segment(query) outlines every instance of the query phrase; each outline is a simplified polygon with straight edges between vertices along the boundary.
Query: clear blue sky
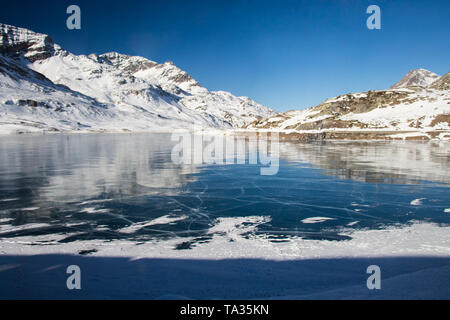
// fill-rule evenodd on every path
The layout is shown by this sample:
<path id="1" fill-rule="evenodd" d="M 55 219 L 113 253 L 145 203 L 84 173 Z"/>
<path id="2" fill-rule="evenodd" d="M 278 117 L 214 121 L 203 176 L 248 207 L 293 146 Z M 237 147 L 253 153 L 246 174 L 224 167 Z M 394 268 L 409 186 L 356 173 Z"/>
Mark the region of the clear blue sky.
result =
<path id="1" fill-rule="evenodd" d="M 190 74 L 209 90 L 225 90 L 237 95 L 245 95 L 278 111 L 303 108 L 317 104 L 328 98 L 344 93 L 387 88 L 411 69 L 422 67 L 443 75 L 449 71 L 450 45 L 450 1 L 360 0 L 311 0 L 307 1 L 259 0 L 252 1 L 214 0 L 200 1 L 192 0 L 136 1 L 92 0 L 88 1 L 64 0 L 32 1 L 20 0 L 1 5 L 0 22 L 26 27 L 38 32 L 47 33 L 64 48 L 77 54 L 101 53 L 112 51 L 143 56 L 158 62 L 172 61 Z M 82 31 L 70 31 L 65 27 L 66 9 L 69 4 L 78 4 L 82 11 Z M 366 26 L 366 8 L 371 4 L 380 5 L 382 13 L 382 30 L 368 30 Z"/>

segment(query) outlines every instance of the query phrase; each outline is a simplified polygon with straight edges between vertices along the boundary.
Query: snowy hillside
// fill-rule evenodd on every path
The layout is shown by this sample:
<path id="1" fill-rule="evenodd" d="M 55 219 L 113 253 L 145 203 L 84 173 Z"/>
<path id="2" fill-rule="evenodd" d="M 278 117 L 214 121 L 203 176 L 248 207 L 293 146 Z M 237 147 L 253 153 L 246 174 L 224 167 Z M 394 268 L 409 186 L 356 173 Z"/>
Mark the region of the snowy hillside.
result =
<path id="1" fill-rule="evenodd" d="M 420 73 L 421 77 L 404 77 L 408 80 L 398 82 L 398 86 L 410 85 L 406 88 L 372 91 L 342 95 L 328 100 L 315 107 L 297 111 L 291 111 L 251 123 L 246 128 L 264 130 L 280 130 L 284 133 L 301 140 L 342 139 L 410 139 L 416 140 L 445 139 L 450 139 L 450 79 L 448 74 L 432 82 L 430 76 L 423 77 L 424 73 Z M 428 87 L 424 87 L 418 84 L 429 83 Z"/>
<path id="2" fill-rule="evenodd" d="M 141 57 L 134 57 L 113 52 L 100 55 L 76 55 L 64 50 L 46 35 L 33 32 L 26 29 L 0 24 L 0 133 L 21 132 L 81 130 L 92 131 L 106 130 L 111 131 L 165 131 L 175 128 L 224 127 L 239 127 L 263 117 L 274 115 L 273 111 L 245 97 L 238 97 L 226 92 L 210 92 L 189 75 L 170 62 L 161 64 Z M 30 100 L 35 102 L 23 103 Z"/>
<path id="3" fill-rule="evenodd" d="M 448 72 L 448 73 L 438 79 L 430 85 L 430 88 L 440 90 L 445 90 L 450 91 L 450 72 Z"/>

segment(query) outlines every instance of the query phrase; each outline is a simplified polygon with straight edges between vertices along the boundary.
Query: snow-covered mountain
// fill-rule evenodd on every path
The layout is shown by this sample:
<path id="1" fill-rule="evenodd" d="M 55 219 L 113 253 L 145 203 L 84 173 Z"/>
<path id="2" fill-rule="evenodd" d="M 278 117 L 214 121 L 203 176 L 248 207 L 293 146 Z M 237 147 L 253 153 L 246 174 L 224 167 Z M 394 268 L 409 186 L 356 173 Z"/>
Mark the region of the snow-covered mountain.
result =
<path id="1" fill-rule="evenodd" d="M 96 131 L 100 130 L 123 131 L 169 130 L 174 128 L 239 127 L 261 118 L 273 115 L 273 111 L 246 97 L 237 97 L 228 92 L 207 90 L 188 74 L 170 62 L 160 64 L 145 58 L 126 55 L 113 52 L 99 55 L 75 55 L 63 49 L 52 41 L 48 35 L 36 33 L 26 29 L 0 24 L 0 128 L 2 132 L 79 130 Z"/>
<path id="2" fill-rule="evenodd" d="M 429 81 L 432 77 L 410 79 L 399 85 L 411 84 L 404 88 L 398 88 L 346 94 L 325 101 L 318 106 L 298 111 L 291 111 L 261 120 L 256 121 L 248 125 L 246 129 L 255 130 L 281 131 L 283 136 L 290 139 L 304 140 L 343 139 L 409 139 L 419 140 L 440 139 L 450 140 L 450 77 L 449 73 L 433 82 Z M 416 85 L 423 82 L 432 83 L 427 86 Z"/>
<path id="3" fill-rule="evenodd" d="M 421 68 L 420 69 L 412 70 L 407 73 L 403 78 L 396 83 L 390 87 L 390 89 L 407 88 L 407 87 L 416 86 L 427 87 L 435 81 L 441 77 L 439 75 L 428 70 Z"/>

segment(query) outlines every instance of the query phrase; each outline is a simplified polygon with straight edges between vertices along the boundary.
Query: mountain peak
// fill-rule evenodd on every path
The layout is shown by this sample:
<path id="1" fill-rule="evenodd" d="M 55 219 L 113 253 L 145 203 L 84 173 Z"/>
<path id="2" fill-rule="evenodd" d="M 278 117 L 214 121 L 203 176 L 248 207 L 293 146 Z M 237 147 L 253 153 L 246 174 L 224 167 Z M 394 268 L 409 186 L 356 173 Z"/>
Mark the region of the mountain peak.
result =
<path id="1" fill-rule="evenodd" d="M 16 58 L 23 56 L 23 57 L 32 62 L 39 60 L 45 59 L 55 54 L 56 52 L 61 51 L 61 47 L 54 43 L 52 39 L 48 35 L 34 32 L 30 30 L 5 24 L 0 23 L 0 54 Z"/>
<path id="2" fill-rule="evenodd" d="M 412 86 L 416 86 L 427 87 L 435 81 L 440 77 L 439 75 L 423 68 L 413 70 L 409 71 L 403 78 L 389 88 L 393 89 L 404 88 Z"/>

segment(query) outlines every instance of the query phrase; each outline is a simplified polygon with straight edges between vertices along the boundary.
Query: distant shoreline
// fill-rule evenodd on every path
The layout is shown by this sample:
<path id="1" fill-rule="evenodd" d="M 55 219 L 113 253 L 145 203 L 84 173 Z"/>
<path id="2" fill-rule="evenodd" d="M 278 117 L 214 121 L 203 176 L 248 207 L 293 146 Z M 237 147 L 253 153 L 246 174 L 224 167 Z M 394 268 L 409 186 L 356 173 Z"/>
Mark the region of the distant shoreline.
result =
<path id="1" fill-rule="evenodd" d="M 26 136 L 56 135 L 59 134 L 120 134 L 124 133 L 131 134 L 148 134 L 153 133 L 170 134 L 181 130 L 193 133 L 220 134 L 226 134 L 241 135 L 263 133 L 278 133 L 280 141 L 301 142 L 329 141 L 338 140 L 359 141 L 363 140 L 378 141 L 450 141 L 450 130 L 418 131 L 413 130 L 403 131 L 397 131 L 376 129 L 338 130 L 331 129 L 313 130 L 304 130 L 300 131 L 290 130 L 256 129 L 246 129 L 238 128 L 234 129 L 214 128 L 192 129 L 187 128 L 173 129 L 136 130 L 137 131 L 124 129 L 120 130 L 104 130 L 100 129 L 96 130 L 45 130 L 27 131 L 18 129 L 3 133 L 0 126 L 0 137 L 25 135 Z"/>

